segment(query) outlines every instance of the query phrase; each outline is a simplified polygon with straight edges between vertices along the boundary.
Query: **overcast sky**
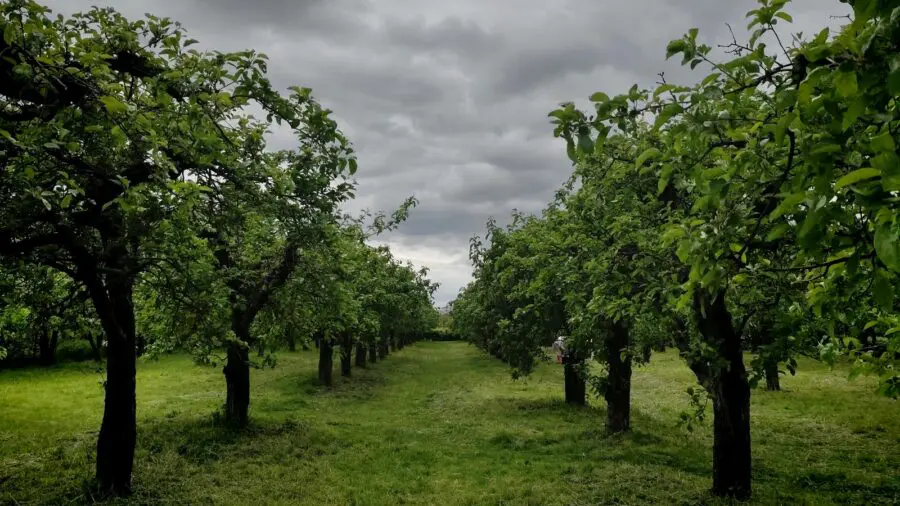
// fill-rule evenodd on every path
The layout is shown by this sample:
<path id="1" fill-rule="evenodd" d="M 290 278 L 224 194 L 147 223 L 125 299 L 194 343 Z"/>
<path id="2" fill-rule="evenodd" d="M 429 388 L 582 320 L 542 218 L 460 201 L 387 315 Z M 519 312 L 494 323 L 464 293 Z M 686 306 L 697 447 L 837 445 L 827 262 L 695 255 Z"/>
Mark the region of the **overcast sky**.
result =
<path id="1" fill-rule="evenodd" d="M 674 61 L 664 62 L 665 44 L 695 26 L 708 43 L 729 42 L 727 22 L 737 29 L 746 26 L 743 15 L 756 5 L 754 0 L 168 0 L 55 0 L 45 2 L 57 12 L 68 13 L 99 5 L 111 5 L 132 18 L 148 12 L 180 21 L 203 47 L 223 50 L 256 49 L 270 56 L 270 77 L 282 90 L 291 85 L 310 86 L 318 100 L 331 109 L 356 148 L 360 162 L 358 199 L 347 207 L 347 211 L 393 209 L 411 194 L 421 202 L 401 229 L 383 238 L 400 257 L 431 268 L 431 278 L 442 284 L 435 301 L 440 306 L 453 299 L 470 278 L 468 237 L 483 233 L 485 221 L 492 215 L 503 223 L 513 208 L 538 213 L 571 171 L 563 146 L 553 135 L 546 114 L 563 101 L 582 101 L 594 91 L 623 92 L 635 82 L 649 88 L 663 70 L 669 79 L 683 82 L 693 78 Z M 795 19 L 790 31 L 813 33 L 834 22 L 828 16 L 846 14 L 847 7 L 836 0 L 795 0 L 789 10 Z"/>

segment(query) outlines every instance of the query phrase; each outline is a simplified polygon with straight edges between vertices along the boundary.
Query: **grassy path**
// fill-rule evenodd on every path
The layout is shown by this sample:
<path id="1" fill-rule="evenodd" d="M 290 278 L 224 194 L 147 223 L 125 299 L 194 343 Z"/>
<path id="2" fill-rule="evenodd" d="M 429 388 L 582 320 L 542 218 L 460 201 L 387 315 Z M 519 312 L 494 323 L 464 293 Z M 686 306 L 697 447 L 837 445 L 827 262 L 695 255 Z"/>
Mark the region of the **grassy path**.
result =
<path id="1" fill-rule="evenodd" d="M 679 412 L 688 409 L 685 390 L 692 376 L 673 354 L 658 354 L 650 367 L 637 370 L 634 385 L 633 433 L 616 438 L 604 435 L 602 403 L 594 400 L 588 409 L 572 409 L 562 404 L 561 371 L 554 365 L 542 366 L 530 379 L 514 382 L 503 365 L 463 343 L 421 343 L 393 355 L 326 392 L 314 385 L 315 355 L 312 351 L 282 354 L 277 368 L 253 372 L 252 427 L 240 434 L 219 427 L 211 415 L 223 400 L 224 381 L 218 369 L 194 366 L 188 357 L 172 357 L 140 364 L 138 382 L 139 449 L 136 459 L 136 491 L 129 503 L 206 504 L 624 504 L 713 502 L 704 494 L 710 480 L 710 430 L 708 424 L 691 433 L 676 426 Z M 867 379 L 847 383 L 843 372 L 804 362 L 797 376 L 783 379 L 784 393 L 753 392 L 755 501 L 761 504 L 891 504 L 900 500 L 900 404 L 873 396 Z M 101 374 L 81 363 L 48 370 L 0 371 L 0 503 L 34 504 L 90 501 L 82 481 L 91 475 L 91 455 L 102 406 Z"/>

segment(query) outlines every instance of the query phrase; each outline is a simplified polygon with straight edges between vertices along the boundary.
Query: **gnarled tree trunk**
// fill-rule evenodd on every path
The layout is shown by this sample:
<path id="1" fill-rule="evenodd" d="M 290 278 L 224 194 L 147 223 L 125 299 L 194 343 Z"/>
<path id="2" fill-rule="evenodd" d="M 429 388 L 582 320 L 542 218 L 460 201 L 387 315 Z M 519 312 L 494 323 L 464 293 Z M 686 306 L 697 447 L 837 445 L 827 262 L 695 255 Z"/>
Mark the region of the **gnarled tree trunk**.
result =
<path id="1" fill-rule="evenodd" d="M 698 292 L 694 299 L 694 312 L 698 327 L 705 342 L 714 347 L 727 366 L 705 371 L 699 366 L 691 365 L 701 382 L 713 398 L 714 426 L 713 469 L 713 483 L 712 492 L 716 495 L 742 499 L 749 498 L 751 494 L 750 389 L 742 354 L 741 341 L 734 328 L 731 315 L 726 306 L 724 290 L 711 299 L 705 292 Z"/>
<path id="2" fill-rule="evenodd" d="M 89 291 L 107 338 L 107 374 L 105 385 L 104 412 L 97 444 L 96 479 L 102 492 L 125 495 L 130 494 L 136 438 L 136 368 L 134 311 L 132 301 L 133 282 L 127 278 L 108 277 L 105 282 L 95 275 L 88 274 L 86 278 Z"/>
<path id="3" fill-rule="evenodd" d="M 628 347 L 629 341 L 628 329 L 624 322 L 619 321 L 613 323 L 607 336 L 606 348 L 608 372 L 608 379 L 604 395 L 607 405 L 607 416 L 606 427 L 609 432 L 623 432 L 630 429 L 630 399 L 632 368 L 632 361 L 630 355 L 622 356 L 622 350 Z"/>

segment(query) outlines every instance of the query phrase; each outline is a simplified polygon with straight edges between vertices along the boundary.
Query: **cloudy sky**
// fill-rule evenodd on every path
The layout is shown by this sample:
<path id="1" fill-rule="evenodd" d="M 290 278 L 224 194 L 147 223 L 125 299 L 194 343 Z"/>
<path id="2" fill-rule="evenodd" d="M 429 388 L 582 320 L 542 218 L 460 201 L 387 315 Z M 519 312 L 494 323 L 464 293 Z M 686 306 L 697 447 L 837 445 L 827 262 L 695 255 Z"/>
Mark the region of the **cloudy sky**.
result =
<path id="1" fill-rule="evenodd" d="M 594 91 L 623 92 L 634 82 L 651 87 L 662 70 L 674 82 L 693 79 L 675 61 L 664 62 L 665 44 L 695 26 L 708 43 L 729 42 L 727 22 L 737 29 L 746 25 L 743 15 L 755 6 L 755 0 L 152 0 L 53 0 L 45 2 L 57 12 L 67 13 L 107 4 L 134 18 L 147 12 L 181 21 L 203 47 L 223 50 L 256 49 L 270 56 L 270 76 L 281 89 L 294 84 L 313 88 L 315 97 L 332 110 L 357 149 L 360 162 L 358 198 L 347 211 L 392 209 L 412 194 L 421 202 L 401 229 L 383 238 L 400 257 L 431 268 L 431 277 L 442 285 L 435 298 L 438 306 L 450 301 L 470 278 L 467 238 L 482 231 L 490 215 L 503 222 L 513 208 L 538 213 L 570 171 L 563 144 L 554 139 L 546 114 L 562 101 L 582 101 Z M 790 31 L 812 34 L 848 11 L 838 0 L 794 0 L 789 10 L 795 19 Z"/>

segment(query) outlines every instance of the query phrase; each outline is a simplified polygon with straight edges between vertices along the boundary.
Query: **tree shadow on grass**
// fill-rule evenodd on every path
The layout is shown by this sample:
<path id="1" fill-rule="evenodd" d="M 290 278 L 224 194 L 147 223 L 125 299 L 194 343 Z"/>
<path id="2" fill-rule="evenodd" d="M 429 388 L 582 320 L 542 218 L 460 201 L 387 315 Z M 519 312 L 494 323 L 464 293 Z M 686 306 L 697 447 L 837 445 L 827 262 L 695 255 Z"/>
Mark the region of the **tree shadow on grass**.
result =
<path id="1" fill-rule="evenodd" d="M 218 412 L 212 416 L 179 420 L 163 419 L 141 424 L 138 434 L 138 452 L 145 452 L 150 455 L 172 452 L 194 465 L 201 465 L 239 454 L 243 456 L 253 452 L 261 440 L 270 439 L 284 439 L 295 448 L 306 448 L 314 441 L 322 442 L 323 435 L 313 433 L 308 424 L 289 419 L 281 422 L 252 419 L 246 427 L 236 427 L 225 422 Z"/>
<path id="2" fill-rule="evenodd" d="M 341 401 L 351 401 L 355 403 L 373 398 L 389 383 L 381 371 L 356 369 L 351 377 L 345 377 L 335 376 L 332 387 L 326 387 L 321 384 L 317 376 L 305 374 L 281 377 L 268 382 L 265 387 L 267 391 L 291 404 L 305 405 L 308 401 L 325 396 Z M 278 406 L 270 406 L 274 409 L 278 410 Z"/>
<path id="3" fill-rule="evenodd" d="M 570 406 L 560 399 L 540 399 L 496 398 L 487 400 L 483 409 L 491 409 L 502 418 L 514 420 L 526 416 L 529 423 L 519 426 L 519 430 L 510 425 L 488 438 L 488 444 L 507 450 L 526 453 L 571 455 L 575 458 L 588 457 L 602 463 L 626 462 L 631 464 L 661 466 L 700 476 L 709 476 L 711 472 L 710 450 L 683 436 L 682 429 L 663 422 L 636 409 L 632 409 L 632 430 L 623 434 L 608 433 L 603 425 L 606 412 L 605 408 L 597 406 Z"/>

